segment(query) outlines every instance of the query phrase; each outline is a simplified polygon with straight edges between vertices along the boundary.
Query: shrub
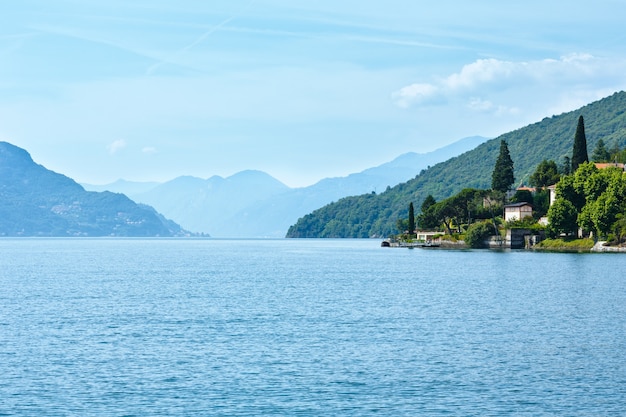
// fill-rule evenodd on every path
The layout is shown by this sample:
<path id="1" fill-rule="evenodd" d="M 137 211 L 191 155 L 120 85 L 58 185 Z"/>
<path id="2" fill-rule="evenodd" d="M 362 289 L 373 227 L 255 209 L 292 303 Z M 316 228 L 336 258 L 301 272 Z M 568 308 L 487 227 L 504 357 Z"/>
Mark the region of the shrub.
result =
<path id="1" fill-rule="evenodd" d="M 470 226 L 465 234 L 465 241 L 468 246 L 472 248 L 487 248 L 486 240 L 493 235 L 493 224 L 489 221 L 483 221 L 475 223 Z"/>
<path id="2" fill-rule="evenodd" d="M 527 216 L 520 220 L 516 219 L 512 221 L 506 222 L 506 228 L 511 229 L 517 229 L 521 228 L 523 229 L 540 230 L 544 230 L 546 227 L 538 223 L 538 220 L 531 216 Z"/>
<path id="3" fill-rule="evenodd" d="M 589 252 L 595 243 L 592 239 L 587 238 L 585 239 L 563 238 L 557 238 L 555 239 L 545 239 L 533 247 L 534 250 L 561 251 L 559 252 Z"/>

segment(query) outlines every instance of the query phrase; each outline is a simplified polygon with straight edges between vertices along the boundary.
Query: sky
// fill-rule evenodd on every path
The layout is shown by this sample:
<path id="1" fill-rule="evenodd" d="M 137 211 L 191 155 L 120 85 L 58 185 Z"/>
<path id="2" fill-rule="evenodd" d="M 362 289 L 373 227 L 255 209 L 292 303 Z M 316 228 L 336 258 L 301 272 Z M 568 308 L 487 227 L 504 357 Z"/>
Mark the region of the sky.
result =
<path id="1" fill-rule="evenodd" d="M 185 174 L 207 179 L 214 175 L 229 176 L 246 169 L 263 170 L 291 187 L 308 186 L 323 178 L 343 176 L 385 163 L 406 152 L 427 153 L 471 135 L 494 137 L 626 89 L 626 32 L 623 28 L 626 4 L 623 0 L 500 2 L 496 1 L 334 0 L 22 0 L 0 4 L 0 139 L 28 150 L 36 162 L 83 183 L 104 184 L 121 179 L 133 181 L 166 181 Z"/>

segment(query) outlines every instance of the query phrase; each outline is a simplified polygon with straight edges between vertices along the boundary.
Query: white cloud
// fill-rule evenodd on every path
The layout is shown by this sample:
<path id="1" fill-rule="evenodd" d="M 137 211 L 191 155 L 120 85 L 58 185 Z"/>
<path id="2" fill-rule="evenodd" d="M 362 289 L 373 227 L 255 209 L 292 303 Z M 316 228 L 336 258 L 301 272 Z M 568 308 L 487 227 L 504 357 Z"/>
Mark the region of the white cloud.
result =
<path id="1" fill-rule="evenodd" d="M 480 86 L 509 78 L 515 73 L 527 65 L 526 63 L 520 63 L 516 64 L 508 61 L 501 61 L 494 59 L 483 59 L 464 66 L 460 72 L 449 76 L 443 80 L 442 84 L 447 91 L 456 91 L 466 89 L 472 90 Z"/>
<path id="2" fill-rule="evenodd" d="M 108 152 L 112 155 L 116 154 L 117 152 L 123 149 L 127 146 L 126 142 L 122 139 L 118 139 L 113 142 L 107 146 Z"/>
<path id="3" fill-rule="evenodd" d="M 439 93 L 439 89 L 437 86 L 430 84 L 416 84 L 412 84 L 401 89 L 392 94 L 395 100 L 397 105 L 403 108 L 406 108 L 413 104 L 419 104 L 427 102 L 433 97 L 434 97 Z"/>
<path id="4" fill-rule="evenodd" d="M 415 83 L 402 88 L 392 95 L 397 106 L 403 108 L 428 105 L 434 102 L 447 102 L 460 99 L 468 103 L 467 107 L 475 111 L 485 112 L 489 111 L 500 114 L 509 113 L 517 113 L 519 109 L 494 103 L 494 97 L 499 97 L 504 90 L 510 90 L 514 95 L 525 95 L 528 91 L 547 90 L 558 92 L 583 86 L 587 89 L 606 90 L 606 86 L 623 84 L 626 60 L 609 61 L 586 54 L 571 54 L 560 58 L 517 62 L 492 59 L 481 59 L 462 67 L 460 71 L 438 79 L 431 83 Z"/>
<path id="5" fill-rule="evenodd" d="M 526 63 L 516 63 L 491 59 L 482 59 L 464 66 L 461 71 L 440 79 L 433 83 L 415 83 L 402 88 L 393 94 L 396 104 L 400 107 L 405 108 L 413 105 L 430 104 L 434 101 L 444 101 L 456 95 L 474 92 L 487 85 L 497 83 L 512 78 L 515 73 L 523 73 L 522 69 L 526 67 Z M 479 108 L 484 110 L 484 102 Z"/>
<path id="6" fill-rule="evenodd" d="M 520 113 L 520 109 L 516 107 L 512 107 L 501 105 L 496 105 L 492 102 L 488 100 L 485 100 L 479 97 L 472 97 L 466 107 L 474 111 L 486 113 L 492 113 L 497 116 L 510 115 L 515 115 Z"/>

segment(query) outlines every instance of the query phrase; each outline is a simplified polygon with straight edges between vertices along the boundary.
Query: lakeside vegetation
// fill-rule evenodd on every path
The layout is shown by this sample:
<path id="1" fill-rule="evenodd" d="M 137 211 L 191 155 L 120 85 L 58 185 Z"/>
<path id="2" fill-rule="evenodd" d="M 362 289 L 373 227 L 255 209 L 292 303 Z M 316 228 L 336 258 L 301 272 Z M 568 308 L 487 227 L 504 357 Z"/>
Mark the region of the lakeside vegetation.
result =
<path id="1" fill-rule="evenodd" d="M 344 199 L 331 207 L 350 210 L 358 201 L 358 209 L 350 213 L 352 226 L 359 224 L 359 236 L 340 235 L 347 230 L 338 213 L 325 208 L 304 218 L 291 228 L 289 237 L 372 237 L 372 224 L 382 225 L 394 216 L 393 206 L 409 195 L 408 215 L 396 217 L 394 232 L 384 234 L 400 241 L 409 241 L 415 238 L 415 229 L 435 231 L 460 239 L 473 248 L 487 247 L 489 239 L 503 239 L 507 229 L 526 229 L 529 233 L 549 238 L 536 249 L 545 250 L 589 251 L 599 238 L 616 247 L 626 241 L 626 175 L 622 164 L 626 161 L 626 147 L 620 142 L 626 135 L 626 118 L 622 117 L 626 108 L 625 93 L 619 93 L 605 100 L 612 103 L 618 98 L 623 108 L 617 111 L 612 109 L 614 117 L 601 119 L 613 121 L 614 125 L 611 133 L 592 120 L 591 125 L 596 127 L 586 131 L 607 132 L 605 136 L 595 137 L 590 143 L 595 144 L 590 163 L 587 149 L 588 143 L 583 115 L 563 117 L 556 125 L 560 126 L 564 119 L 575 121 L 568 142 L 570 151 L 562 156 L 560 161 L 544 158 L 535 164 L 532 171 L 524 173 L 517 189 L 513 195 L 517 162 L 511 155 L 505 134 L 499 140 L 498 155 L 491 169 L 491 187 L 471 187 L 475 182 L 467 181 L 465 188 L 438 201 L 433 193 L 427 194 L 421 201 L 419 213 L 414 215 L 414 203 L 422 195 L 415 192 L 406 193 L 408 187 L 416 185 L 421 177 L 427 177 L 428 172 L 423 172 L 414 180 L 391 189 L 379 196 L 375 194 Z M 505 222 L 503 213 L 505 204 L 528 203 L 533 207 L 532 216 Z M 369 224 L 361 214 L 367 207 L 378 206 L 378 216 L 368 213 Z M 470 152 L 448 161 L 453 168 L 455 159 L 466 158 L 468 153 L 480 158 L 480 153 Z M 303 228 L 308 231 L 315 231 L 316 236 L 296 236 Z M 594 108 L 593 114 L 601 115 L 596 103 L 584 108 Z M 331 217 L 328 222 L 319 221 L 321 212 Z M 615 130 L 624 133 L 619 139 L 615 136 Z M 549 186 L 555 191 L 551 202 Z M 482 169 L 476 177 L 486 177 Z M 601 170 L 595 163 L 605 163 Z M 531 154 L 533 149 L 529 148 L 525 155 Z M 322 230 L 314 230 L 322 225 Z"/>
<path id="2" fill-rule="evenodd" d="M 555 238 L 553 239 L 547 238 L 532 248 L 535 250 L 553 251 L 574 252 L 589 252 L 594 247 L 595 243 L 593 239 L 587 238 L 580 239 L 576 238 Z"/>
<path id="3" fill-rule="evenodd" d="M 612 160 L 616 162 L 625 151 L 618 148 L 608 151 L 603 140 L 598 141 L 593 153 L 594 162 L 589 162 L 583 116 L 580 116 L 575 134 L 571 162 L 559 169 L 554 161 L 543 160 L 530 177 L 531 189 L 518 189 L 510 200 L 506 196 L 514 181 L 514 164 L 510 157 L 506 141 L 501 140 L 500 153 L 492 173 L 492 188 L 487 190 L 465 189 L 456 195 L 438 203 L 430 194 L 422 205 L 417 224 L 423 229 L 444 230 L 449 235 L 458 234 L 470 248 L 488 247 L 487 240 L 494 236 L 501 238 L 506 229 L 523 228 L 530 234 L 546 235 L 550 238 L 536 246 L 541 250 L 590 251 L 599 237 L 611 245 L 621 245 L 626 239 L 626 175 L 623 164 L 606 162 Z M 520 216 L 516 219 L 505 223 L 499 214 L 507 201 L 511 203 L 521 202 L 536 206 L 532 216 Z M 410 228 L 402 236 L 412 236 L 414 221 L 412 221 L 413 207 L 411 202 L 409 210 L 409 218 L 406 222 L 398 221 L 400 231 L 406 224 Z M 547 185 L 555 188 L 555 199 L 551 202 Z M 540 223 L 546 215 L 548 220 Z"/>
<path id="4" fill-rule="evenodd" d="M 411 201 L 417 210 L 429 194 L 439 201 L 455 195 L 465 188 L 486 189 L 490 188 L 492 171 L 499 153 L 501 140 L 505 140 L 515 165 L 516 185 L 529 183 L 531 176 L 543 160 L 554 161 L 559 170 L 571 164 L 572 142 L 580 114 L 585 116 L 585 130 L 588 148 L 593 150 L 601 139 L 608 150 L 621 149 L 618 162 L 626 160 L 626 92 L 619 92 L 571 112 L 545 118 L 541 121 L 505 134 L 484 143 L 472 150 L 421 171 L 414 179 L 388 188 L 383 192 L 347 197 L 322 207 L 304 216 L 288 229 L 287 237 L 310 238 L 322 237 L 353 238 L 386 237 L 397 233 L 396 223 L 398 219 L 406 218 L 407 208 Z"/>

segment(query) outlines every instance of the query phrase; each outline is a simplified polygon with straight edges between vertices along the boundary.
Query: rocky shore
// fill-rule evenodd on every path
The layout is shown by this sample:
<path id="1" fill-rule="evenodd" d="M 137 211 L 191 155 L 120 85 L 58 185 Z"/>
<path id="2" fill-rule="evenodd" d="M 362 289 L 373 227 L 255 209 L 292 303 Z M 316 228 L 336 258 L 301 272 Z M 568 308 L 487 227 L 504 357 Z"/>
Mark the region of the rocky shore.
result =
<path id="1" fill-rule="evenodd" d="M 619 246 L 603 246 L 607 243 L 599 240 L 593 247 L 590 252 L 622 252 L 626 253 L 626 246 L 621 245 Z"/>

